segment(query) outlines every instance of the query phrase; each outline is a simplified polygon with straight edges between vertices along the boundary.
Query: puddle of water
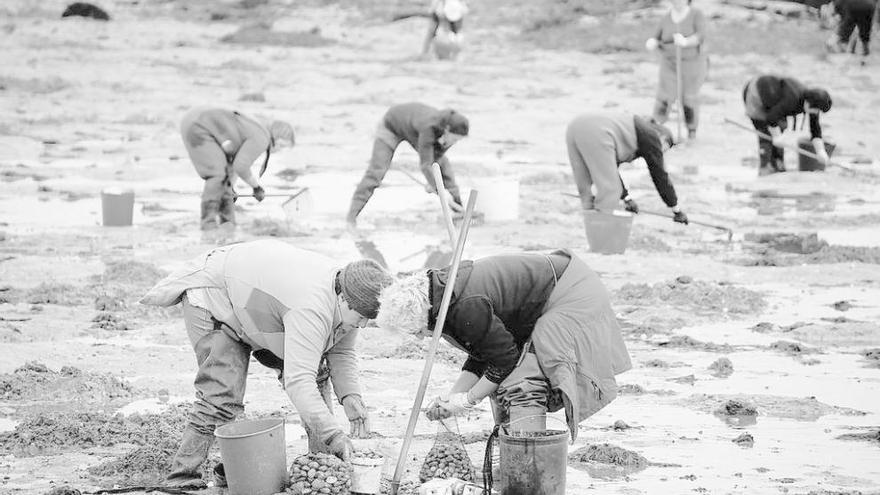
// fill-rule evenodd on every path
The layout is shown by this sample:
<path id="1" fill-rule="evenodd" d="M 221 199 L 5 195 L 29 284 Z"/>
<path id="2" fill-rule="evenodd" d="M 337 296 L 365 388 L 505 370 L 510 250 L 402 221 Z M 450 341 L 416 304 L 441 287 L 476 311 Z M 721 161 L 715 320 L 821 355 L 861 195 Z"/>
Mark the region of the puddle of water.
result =
<path id="1" fill-rule="evenodd" d="M 134 401 L 118 409 L 116 412 L 123 415 L 142 414 L 160 414 L 168 409 L 170 405 L 174 404 L 187 402 L 192 399 L 180 396 L 175 396 L 162 399 L 156 398 L 145 399 Z"/>
<path id="2" fill-rule="evenodd" d="M 832 229 L 819 230 L 818 233 L 819 238 L 833 245 L 843 245 L 865 247 L 880 247 L 880 230 L 875 227 L 866 227 L 864 228 Z"/>
<path id="3" fill-rule="evenodd" d="M 18 423 L 18 421 L 8 418 L 0 417 L 0 433 L 10 432 L 14 430 Z"/>

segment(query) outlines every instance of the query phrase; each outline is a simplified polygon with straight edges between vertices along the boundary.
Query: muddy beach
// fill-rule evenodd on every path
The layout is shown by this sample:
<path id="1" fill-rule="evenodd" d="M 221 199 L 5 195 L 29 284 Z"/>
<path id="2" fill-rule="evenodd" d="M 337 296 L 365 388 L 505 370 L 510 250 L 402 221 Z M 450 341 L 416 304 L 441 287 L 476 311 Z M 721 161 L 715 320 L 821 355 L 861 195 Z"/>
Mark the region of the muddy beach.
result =
<path id="1" fill-rule="evenodd" d="M 394 273 L 419 269 L 448 242 L 435 199 L 397 169 L 417 171 L 416 153 L 401 148 L 394 165 L 361 216 L 362 239 L 345 231 L 344 211 L 368 160 L 376 121 L 389 104 L 417 99 L 467 109 L 473 131 L 450 152 L 461 185 L 477 189 L 501 178 L 519 178 L 519 220 L 485 223 L 471 228 L 465 257 L 569 246 L 595 269 L 608 287 L 635 367 L 618 378 L 619 398 L 581 425 L 577 440 L 569 446 L 568 493 L 880 493 L 880 195 L 876 182 L 831 169 L 823 173 L 798 173 L 795 156 L 787 156 L 790 172 L 757 178 L 755 137 L 722 123 L 725 116 L 745 123 L 739 92 L 744 81 L 761 71 L 778 70 L 834 88 L 835 108 L 822 121 L 839 146 L 840 157 L 856 169 L 880 173 L 877 106 L 880 81 L 876 57 L 864 68 L 843 55 L 825 55 L 817 21 L 700 0 L 713 23 L 712 69 L 705 87 L 700 138 L 667 154 L 667 166 L 689 217 L 733 229 L 732 241 L 721 231 L 647 216 L 636 216 L 628 250 L 620 256 L 589 253 L 578 200 L 561 194 L 576 192 L 564 145 L 565 124 L 578 112 L 612 108 L 648 114 L 653 103 L 657 64 L 642 47 L 660 10 L 646 2 L 620 2 L 619 12 L 572 10 L 571 2 L 472 1 L 465 50 L 458 61 L 424 62 L 415 57 L 424 32 L 423 20 L 387 21 L 395 11 L 421 5 L 414 1 L 372 2 L 108 1 L 109 22 L 60 17 L 65 3 L 10 0 L 0 5 L 4 70 L 0 81 L 0 274 L 0 494 L 33 494 L 155 484 L 167 470 L 193 389 L 196 364 L 178 308 L 158 309 L 136 303 L 145 290 L 186 260 L 221 243 L 271 237 L 346 260 L 360 258 L 365 245 L 379 252 Z M 309 212 L 290 217 L 279 198 L 237 200 L 238 230 L 206 237 L 198 230 L 200 181 L 189 162 L 178 132 L 179 117 L 191 106 L 215 104 L 286 118 L 297 128 L 297 147 L 280 151 L 264 178 L 267 192 L 281 193 L 308 186 L 314 199 Z M 355 445 L 394 457 L 404 433 L 425 347 L 381 328 L 362 332 L 358 352 L 374 434 Z M 251 360 L 245 415 L 285 417 L 288 463 L 307 453 L 305 433 L 274 372 Z M 100 192 L 113 186 L 135 191 L 133 227 L 103 228 Z M 472 464 L 481 465 L 491 413 L 486 402 L 458 422 Z M 419 420 L 403 486 L 414 491 L 423 460 L 434 444 L 436 425 Z M 621 167 L 622 175 L 643 209 L 664 208 L 642 162 Z M 434 366 L 429 396 L 449 387 L 465 356 L 445 343 Z"/>

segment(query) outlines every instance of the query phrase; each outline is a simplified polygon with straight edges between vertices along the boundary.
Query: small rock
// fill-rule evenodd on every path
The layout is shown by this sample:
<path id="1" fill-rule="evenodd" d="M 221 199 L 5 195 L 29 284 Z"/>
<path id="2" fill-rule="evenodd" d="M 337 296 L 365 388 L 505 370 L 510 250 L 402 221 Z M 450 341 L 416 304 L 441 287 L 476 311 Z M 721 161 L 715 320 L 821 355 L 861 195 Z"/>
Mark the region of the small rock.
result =
<path id="1" fill-rule="evenodd" d="M 613 429 L 616 431 L 623 431 L 631 428 L 628 424 L 621 420 L 617 420 L 613 425 Z"/>
<path id="2" fill-rule="evenodd" d="M 754 438 L 750 433 L 746 432 L 733 439 L 732 442 L 737 444 L 742 447 L 746 447 L 751 448 L 754 444 Z"/>
<path id="3" fill-rule="evenodd" d="M 693 282 L 693 278 L 691 276 L 685 275 L 681 275 L 676 278 L 676 281 L 681 284 L 689 284 Z"/>
<path id="4" fill-rule="evenodd" d="M 732 363 L 727 357 L 723 357 L 718 359 L 710 365 L 708 369 L 713 370 L 713 375 L 717 377 L 726 378 L 730 376 L 734 371 Z"/>
<path id="5" fill-rule="evenodd" d="M 847 311 L 852 308 L 852 304 L 848 301 L 846 300 L 842 300 L 836 302 L 832 304 L 832 306 L 835 310 L 842 311 L 842 312 Z"/>

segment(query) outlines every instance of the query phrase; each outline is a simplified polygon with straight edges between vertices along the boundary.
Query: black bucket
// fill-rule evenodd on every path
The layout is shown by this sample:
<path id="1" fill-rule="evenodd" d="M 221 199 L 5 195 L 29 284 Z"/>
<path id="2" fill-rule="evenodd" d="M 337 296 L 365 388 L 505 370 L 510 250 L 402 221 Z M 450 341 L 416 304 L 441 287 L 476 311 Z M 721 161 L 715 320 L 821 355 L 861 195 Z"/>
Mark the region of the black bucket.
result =
<path id="1" fill-rule="evenodd" d="M 825 164 L 814 158 L 801 153 L 798 153 L 798 161 L 799 171 L 825 171 Z M 815 149 L 810 138 L 806 137 L 800 137 L 797 142 L 799 149 L 807 151 L 811 153 L 815 153 Z M 824 144 L 826 152 L 830 157 L 836 147 L 834 143 L 828 141 L 824 141 Z"/>

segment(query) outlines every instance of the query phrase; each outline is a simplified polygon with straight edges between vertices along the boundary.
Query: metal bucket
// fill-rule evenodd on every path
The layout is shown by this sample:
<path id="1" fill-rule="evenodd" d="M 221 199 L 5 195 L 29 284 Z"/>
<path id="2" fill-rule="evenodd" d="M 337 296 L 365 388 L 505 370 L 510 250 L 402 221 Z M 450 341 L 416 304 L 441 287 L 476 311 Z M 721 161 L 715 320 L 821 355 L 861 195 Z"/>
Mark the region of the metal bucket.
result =
<path id="1" fill-rule="evenodd" d="M 547 430 L 528 434 L 520 433 L 509 435 L 501 429 L 498 436 L 500 451 L 499 482 L 501 495 L 565 495 L 568 442 L 568 430 Z"/>
<path id="2" fill-rule="evenodd" d="M 798 163 L 799 171 L 825 171 L 825 164 L 812 157 L 799 153 L 798 156 Z M 812 153 L 816 152 L 811 140 L 809 137 L 800 137 L 797 142 L 798 148 Z M 836 146 L 833 142 L 823 141 L 824 143 L 826 153 L 831 156 Z"/>
<path id="3" fill-rule="evenodd" d="M 591 252 L 603 254 L 620 254 L 625 252 L 631 231 L 633 216 L 627 212 L 616 211 L 609 213 L 592 210 L 584 210 L 584 221 L 586 234 Z"/>
<path id="4" fill-rule="evenodd" d="M 380 492 L 383 467 L 385 463 L 385 458 L 377 459 L 353 456 L 350 462 L 352 466 L 351 486 L 350 491 L 355 494 L 375 495 Z"/>
<path id="5" fill-rule="evenodd" d="M 229 495 L 271 495 L 283 491 L 288 479 L 285 444 L 284 423 L 283 418 L 239 421 L 216 428 L 215 435 L 218 439 L 227 482 Z"/>

